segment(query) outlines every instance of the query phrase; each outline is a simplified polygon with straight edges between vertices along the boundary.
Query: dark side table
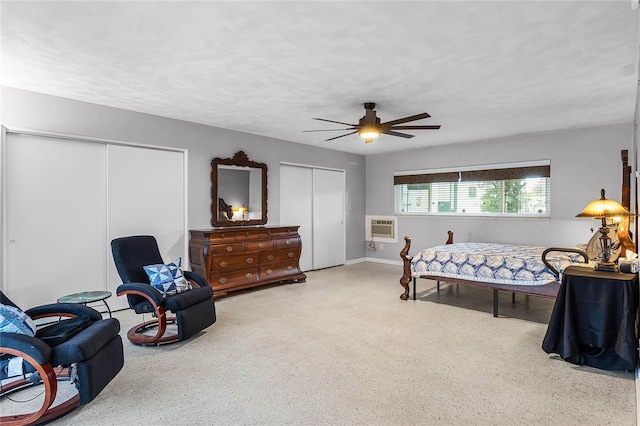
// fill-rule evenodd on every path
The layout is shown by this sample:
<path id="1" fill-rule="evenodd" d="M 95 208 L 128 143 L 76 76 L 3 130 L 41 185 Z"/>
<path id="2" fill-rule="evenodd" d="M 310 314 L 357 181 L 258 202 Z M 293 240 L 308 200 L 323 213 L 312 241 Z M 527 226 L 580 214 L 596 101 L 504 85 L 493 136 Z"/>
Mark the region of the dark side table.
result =
<path id="1" fill-rule="evenodd" d="M 638 306 L 638 274 L 596 271 L 589 268 L 573 266 L 565 270 L 542 347 L 545 352 L 558 354 L 565 360 L 574 364 L 594 367 L 606 370 L 634 370 L 638 362 L 638 332 L 637 328 Z"/>
<path id="2" fill-rule="evenodd" d="M 112 293 L 109 291 L 85 291 L 71 294 L 63 296 L 57 299 L 57 303 L 64 303 L 85 304 L 95 302 L 102 301 L 106 307 L 109 315 L 109 317 L 113 317 L 111 311 L 106 301 L 107 298 L 111 297 Z"/>

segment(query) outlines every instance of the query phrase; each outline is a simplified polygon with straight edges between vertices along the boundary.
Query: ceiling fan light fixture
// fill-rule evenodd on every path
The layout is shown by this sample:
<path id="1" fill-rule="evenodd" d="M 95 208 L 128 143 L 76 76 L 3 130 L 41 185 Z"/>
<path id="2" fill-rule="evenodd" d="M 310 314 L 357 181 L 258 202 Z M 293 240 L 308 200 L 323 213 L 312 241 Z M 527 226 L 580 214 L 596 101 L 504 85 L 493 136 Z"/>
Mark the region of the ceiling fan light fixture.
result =
<path id="1" fill-rule="evenodd" d="M 371 143 L 383 133 L 386 135 L 405 138 L 414 138 L 412 134 L 403 133 L 402 130 L 422 130 L 431 129 L 435 130 L 440 129 L 441 125 L 404 125 L 404 123 L 430 118 L 432 116 L 425 112 L 381 123 L 381 119 L 376 114 L 375 107 L 375 103 L 368 102 L 364 104 L 365 110 L 365 115 L 359 119 L 357 124 L 320 118 L 313 118 L 316 120 L 343 125 L 348 127 L 339 129 L 309 130 L 302 130 L 306 132 L 333 131 L 350 131 L 347 133 L 326 139 L 324 141 L 330 141 L 358 133 L 358 134 L 367 143 Z"/>
<path id="2" fill-rule="evenodd" d="M 373 126 L 367 126 L 359 129 L 358 133 L 364 140 L 365 138 L 365 142 L 370 142 L 374 139 L 380 136 L 380 133 L 379 129 Z"/>

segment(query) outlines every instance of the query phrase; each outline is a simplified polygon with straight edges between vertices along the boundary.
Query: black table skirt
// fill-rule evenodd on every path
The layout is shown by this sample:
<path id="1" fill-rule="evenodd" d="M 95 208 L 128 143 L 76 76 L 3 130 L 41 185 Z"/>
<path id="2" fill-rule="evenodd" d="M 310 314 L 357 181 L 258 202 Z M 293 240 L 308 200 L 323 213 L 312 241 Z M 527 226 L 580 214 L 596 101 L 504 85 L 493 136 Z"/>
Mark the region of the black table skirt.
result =
<path id="1" fill-rule="evenodd" d="M 630 274 L 594 271 L 584 267 L 569 267 L 565 271 L 542 347 L 545 352 L 558 354 L 566 361 L 579 365 L 585 365 L 607 370 L 631 370 L 636 368 L 638 361 L 638 338 L 636 321 L 638 310 L 638 274 Z"/>

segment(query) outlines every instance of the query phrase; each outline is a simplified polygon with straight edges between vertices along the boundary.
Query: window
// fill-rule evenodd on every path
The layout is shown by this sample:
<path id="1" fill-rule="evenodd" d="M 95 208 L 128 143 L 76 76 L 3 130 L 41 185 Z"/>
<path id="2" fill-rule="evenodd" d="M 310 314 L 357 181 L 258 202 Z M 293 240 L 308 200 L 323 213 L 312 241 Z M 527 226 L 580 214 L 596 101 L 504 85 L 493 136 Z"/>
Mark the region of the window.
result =
<path id="1" fill-rule="evenodd" d="M 510 217 L 550 217 L 550 160 L 536 162 L 516 163 L 501 165 L 414 172 L 399 172 L 394 174 L 395 202 L 395 214 L 419 215 L 493 216 Z"/>

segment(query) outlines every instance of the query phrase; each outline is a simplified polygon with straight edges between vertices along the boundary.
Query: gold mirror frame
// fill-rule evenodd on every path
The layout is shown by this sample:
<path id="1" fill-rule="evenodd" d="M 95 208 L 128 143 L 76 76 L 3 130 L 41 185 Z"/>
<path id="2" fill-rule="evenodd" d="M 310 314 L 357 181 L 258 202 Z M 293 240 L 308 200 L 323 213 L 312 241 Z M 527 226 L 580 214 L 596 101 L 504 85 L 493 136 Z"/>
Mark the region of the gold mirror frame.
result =
<path id="1" fill-rule="evenodd" d="M 212 164 L 211 181 L 211 224 L 215 227 L 245 226 L 254 225 L 263 225 L 267 223 L 267 164 L 251 161 L 243 151 L 238 151 L 233 158 L 214 158 L 211 163 Z M 220 205 L 218 184 L 219 180 L 219 166 L 233 166 L 241 168 L 257 169 L 261 170 L 261 202 L 262 214 L 260 219 L 244 220 L 221 220 L 219 208 Z"/>

